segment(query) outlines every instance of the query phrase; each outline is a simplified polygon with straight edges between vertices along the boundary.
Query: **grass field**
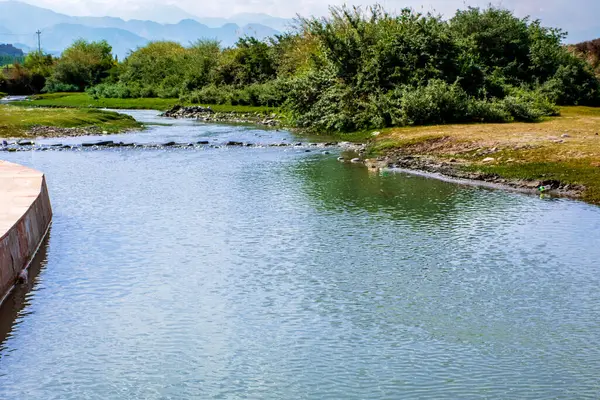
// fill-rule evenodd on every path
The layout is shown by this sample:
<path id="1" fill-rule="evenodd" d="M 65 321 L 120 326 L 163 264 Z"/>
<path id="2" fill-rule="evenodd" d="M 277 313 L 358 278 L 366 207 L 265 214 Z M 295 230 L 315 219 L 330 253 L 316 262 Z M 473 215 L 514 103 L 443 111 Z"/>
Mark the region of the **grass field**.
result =
<path id="1" fill-rule="evenodd" d="M 23 106 L 56 107 L 87 108 L 135 109 L 148 109 L 164 111 L 176 105 L 182 103 L 177 99 L 147 98 L 121 99 L 113 98 L 101 98 L 95 99 L 86 93 L 53 93 L 33 96 L 32 101 L 16 102 L 12 104 Z M 259 113 L 264 114 L 276 112 L 276 108 L 264 107 L 242 106 L 220 105 L 203 105 L 208 106 L 217 112 Z"/>
<path id="2" fill-rule="evenodd" d="M 401 150 L 403 154 L 431 156 L 445 160 L 453 159 L 460 168 L 497 175 L 507 179 L 540 180 L 555 180 L 567 184 L 584 185 L 586 189 L 583 194 L 583 200 L 600 205 L 600 108 L 576 107 L 566 107 L 561 109 L 561 116 L 546 119 L 538 123 L 480 124 L 469 124 L 385 129 L 373 140 L 371 151 L 373 155 L 385 155 Z"/>
<path id="3" fill-rule="evenodd" d="M 109 133 L 114 133 L 141 127 L 139 123 L 129 116 L 123 115 L 113 112 L 102 111 L 96 109 L 52 108 L 31 108 L 9 105 L 0 105 L 0 137 L 6 138 L 11 137 L 23 137 L 27 136 L 27 131 L 34 126 L 47 126 L 65 128 L 89 128 L 93 127 Z"/>

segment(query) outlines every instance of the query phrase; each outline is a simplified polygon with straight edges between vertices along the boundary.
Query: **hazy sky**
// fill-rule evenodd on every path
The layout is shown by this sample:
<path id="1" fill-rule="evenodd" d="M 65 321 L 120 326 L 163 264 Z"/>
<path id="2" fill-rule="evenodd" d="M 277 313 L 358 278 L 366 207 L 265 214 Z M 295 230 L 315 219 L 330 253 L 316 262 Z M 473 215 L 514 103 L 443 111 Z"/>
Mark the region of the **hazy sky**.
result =
<path id="1" fill-rule="evenodd" d="M 140 7 L 148 8 L 152 3 L 163 4 L 172 4 L 199 16 L 229 16 L 236 13 L 247 12 L 261 12 L 276 16 L 291 17 L 298 13 L 305 15 L 321 15 L 326 13 L 329 4 L 339 5 L 344 3 L 353 4 L 370 4 L 370 2 L 351 0 L 347 1 L 339 0 L 215 0 L 208 1 L 188 0 L 169 1 L 149 0 L 95 0 L 91 1 L 75 0 L 25 0 L 29 3 L 50 8 L 57 11 L 73 15 L 94 15 L 103 14 L 109 11 L 114 14 L 118 14 L 120 9 L 125 14 L 131 10 Z M 465 4 L 473 5 L 500 4 L 515 11 L 519 14 L 528 14 L 564 20 L 578 18 L 588 22 L 596 19 L 600 10 L 600 0 L 444 0 L 381 0 L 380 3 L 385 5 L 389 8 L 402 8 L 406 6 L 427 11 L 435 10 L 444 14 L 451 13 L 458 8 L 464 8 Z"/>

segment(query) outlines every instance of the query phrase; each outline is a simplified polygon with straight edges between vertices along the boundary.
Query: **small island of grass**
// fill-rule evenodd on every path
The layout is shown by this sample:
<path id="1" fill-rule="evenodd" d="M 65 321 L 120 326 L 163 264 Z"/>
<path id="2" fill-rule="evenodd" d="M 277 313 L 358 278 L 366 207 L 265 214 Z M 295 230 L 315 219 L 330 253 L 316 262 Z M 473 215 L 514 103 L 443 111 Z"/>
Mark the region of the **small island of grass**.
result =
<path id="1" fill-rule="evenodd" d="M 70 131 L 77 135 L 85 134 L 114 133 L 141 128 L 141 124 L 132 117 L 114 112 L 92 109 L 60 108 L 37 108 L 7 105 L 0 105 L 0 138 L 25 138 L 39 136 L 44 136 L 44 130 L 54 128 L 63 133 Z"/>

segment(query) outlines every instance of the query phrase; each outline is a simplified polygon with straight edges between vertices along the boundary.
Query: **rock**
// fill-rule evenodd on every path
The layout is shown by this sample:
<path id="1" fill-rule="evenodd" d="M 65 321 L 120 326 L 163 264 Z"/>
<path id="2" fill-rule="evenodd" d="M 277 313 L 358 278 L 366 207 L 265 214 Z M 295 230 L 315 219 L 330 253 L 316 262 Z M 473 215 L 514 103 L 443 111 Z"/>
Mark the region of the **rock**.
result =
<path id="1" fill-rule="evenodd" d="M 30 146 L 34 145 L 34 142 L 25 140 L 21 140 L 17 142 L 17 145 L 22 146 Z"/>
<path id="2" fill-rule="evenodd" d="M 560 137 L 565 138 L 570 138 L 570 135 L 566 134 L 564 134 Z"/>
<path id="3" fill-rule="evenodd" d="M 354 158 L 350 161 L 353 163 L 362 163 L 362 160 L 359 158 Z"/>
<path id="4" fill-rule="evenodd" d="M 483 160 L 481 161 L 484 163 L 490 163 L 495 161 L 495 158 L 489 157 L 487 158 L 486 158 Z"/>
<path id="5" fill-rule="evenodd" d="M 344 162 L 345 160 L 346 159 L 342 157 L 338 157 L 337 160 L 341 162 Z"/>
<path id="6" fill-rule="evenodd" d="M 109 133 L 106 131 L 102 131 L 103 136 L 104 135 L 107 135 Z"/>
<path id="7" fill-rule="evenodd" d="M 101 141 L 96 143 L 97 146 L 109 146 L 114 144 L 114 142 L 112 141 Z"/>
<path id="8" fill-rule="evenodd" d="M 323 153 L 322 151 L 322 154 L 327 155 L 332 154 L 328 151 L 324 151 Z"/>
<path id="9" fill-rule="evenodd" d="M 457 160 L 453 158 L 452 160 L 451 158 L 449 162 L 452 163 L 456 163 L 457 161 Z"/>
<path id="10" fill-rule="evenodd" d="M 226 146 L 243 146 L 244 144 L 245 143 L 234 141 L 230 141 L 226 143 Z"/>
<path id="11" fill-rule="evenodd" d="M 209 143 L 209 141 L 198 141 L 197 144 L 202 145 L 208 145 Z"/>
<path id="12" fill-rule="evenodd" d="M 162 145 L 165 147 L 171 147 L 177 145 L 177 143 L 172 141 L 170 142 L 168 142 Z"/>
<path id="13" fill-rule="evenodd" d="M 374 132 L 373 131 L 372 136 L 378 136 L 382 133 L 378 131 Z"/>

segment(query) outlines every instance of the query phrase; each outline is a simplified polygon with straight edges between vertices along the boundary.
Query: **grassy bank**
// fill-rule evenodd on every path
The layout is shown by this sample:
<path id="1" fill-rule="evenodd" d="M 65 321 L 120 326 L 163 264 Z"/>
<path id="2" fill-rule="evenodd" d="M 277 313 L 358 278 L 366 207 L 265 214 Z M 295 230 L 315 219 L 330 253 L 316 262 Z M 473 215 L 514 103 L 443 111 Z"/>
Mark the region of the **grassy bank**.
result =
<path id="1" fill-rule="evenodd" d="M 32 100 L 23 102 L 16 102 L 12 104 L 22 106 L 84 108 L 99 108 L 122 109 L 143 109 L 164 111 L 178 104 L 187 105 L 193 105 L 190 103 L 184 104 L 178 99 L 148 98 L 132 98 L 128 99 L 110 98 L 94 98 L 86 93 L 53 93 L 33 96 Z M 201 105 L 204 106 L 210 106 L 214 111 L 219 112 L 254 113 L 259 113 L 264 114 L 276 112 L 276 109 L 268 107 L 236 106 L 228 105 Z"/>
<path id="2" fill-rule="evenodd" d="M 105 131 L 109 133 L 115 133 L 130 129 L 135 129 L 142 126 L 131 117 L 113 112 L 104 111 L 92 109 L 48 108 L 44 109 L 21 107 L 10 105 L 0 105 L 0 137 L 6 138 L 13 137 L 27 137 L 30 129 L 36 126 L 44 126 L 60 128 L 77 128 L 90 129 L 96 131 Z"/>
<path id="3" fill-rule="evenodd" d="M 408 156 L 428 156 L 451 165 L 456 169 L 493 175 L 512 180 L 541 181 L 557 181 L 564 184 L 585 186 L 581 195 L 582 199 L 591 203 L 600 204 L 600 108 L 566 107 L 561 109 L 561 116 L 546 119 L 539 123 L 483 124 L 467 124 L 405 128 L 393 128 L 384 130 L 372 141 L 371 152 L 373 156 L 386 156 L 390 160 Z"/>

